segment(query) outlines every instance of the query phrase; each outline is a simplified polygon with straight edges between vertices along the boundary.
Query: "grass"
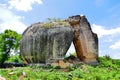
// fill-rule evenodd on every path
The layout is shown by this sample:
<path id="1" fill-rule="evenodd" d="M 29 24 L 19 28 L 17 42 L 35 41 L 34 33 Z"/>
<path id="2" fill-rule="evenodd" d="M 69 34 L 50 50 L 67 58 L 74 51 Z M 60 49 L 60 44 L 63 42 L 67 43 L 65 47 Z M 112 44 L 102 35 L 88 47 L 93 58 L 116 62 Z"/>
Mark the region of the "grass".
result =
<path id="1" fill-rule="evenodd" d="M 47 20 L 48 21 L 44 23 L 43 26 L 45 28 L 57 27 L 57 26 L 59 27 L 62 26 L 60 27 L 64 26 L 69 27 L 70 25 L 65 21 L 58 18 L 54 18 L 52 19 L 48 18 Z"/>
<path id="2" fill-rule="evenodd" d="M 114 60 L 110 58 L 107 56 L 103 57 L 101 57 L 99 58 L 100 64 L 98 65 L 94 65 L 92 66 L 84 64 L 81 65 L 76 67 L 70 67 L 66 69 L 54 68 L 50 66 L 51 67 L 40 67 L 36 66 L 30 67 L 31 66 L 25 67 L 20 67 L 4 69 L 0 69 L 0 75 L 5 78 L 7 79 L 5 80 L 120 80 L 120 60 Z"/>

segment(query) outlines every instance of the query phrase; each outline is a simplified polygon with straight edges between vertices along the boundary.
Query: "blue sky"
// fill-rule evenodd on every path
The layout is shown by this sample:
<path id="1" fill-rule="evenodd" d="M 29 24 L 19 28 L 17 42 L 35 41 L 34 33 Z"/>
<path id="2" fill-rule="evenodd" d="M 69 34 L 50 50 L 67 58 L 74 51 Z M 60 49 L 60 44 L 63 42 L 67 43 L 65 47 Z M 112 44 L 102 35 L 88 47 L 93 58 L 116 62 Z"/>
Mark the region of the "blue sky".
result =
<path id="1" fill-rule="evenodd" d="M 17 31 L 18 33 L 22 33 L 26 28 L 32 24 L 37 22 L 41 22 L 46 21 L 47 18 L 59 18 L 64 19 L 69 17 L 69 16 L 81 14 L 85 15 L 90 23 L 92 28 L 93 32 L 97 33 L 99 38 L 99 55 L 101 56 L 105 55 L 109 55 L 113 58 L 118 58 L 120 59 L 120 18 L 120 9 L 119 11 L 120 5 L 120 1 L 118 0 L 1 0 L 0 3 L 0 32 L 2 32 L 6 29 L 11 29 Z M 67 53 L 74 52 L 74 49 L 72 45 L 70 49 Z"/>

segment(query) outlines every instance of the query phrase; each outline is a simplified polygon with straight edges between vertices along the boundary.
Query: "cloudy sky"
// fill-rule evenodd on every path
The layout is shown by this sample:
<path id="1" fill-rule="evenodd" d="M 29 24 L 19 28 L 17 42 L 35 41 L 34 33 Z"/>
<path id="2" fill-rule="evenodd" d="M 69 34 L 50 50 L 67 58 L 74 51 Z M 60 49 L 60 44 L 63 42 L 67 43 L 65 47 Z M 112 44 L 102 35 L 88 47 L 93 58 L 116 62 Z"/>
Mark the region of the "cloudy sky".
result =
<path id="1" fill-rule="evenodd" d="M 109 55 L 113 58 L 119 58 L 120 60 L 120 1 L 118 0 L 1 0 L 0 3 L 0 32 L 2 32 L 6 29 L 11 29 L 17 31 L 17 32 L 22 34 L 23 31 L 30 25 L 37 22 L 41 22 L 46 20 L 48 18 L 59 18 L 64 19 L 70 16 L 75 15 L 81 14 L 86 15 L 87 18 L 91 25 L 93 31 L 98 34 L 99 40 L 99 55 L 101 56 L 105 55 Z M 69 51 L 71 52 L 75 52 L 74 51 L 73 45 Z"/>

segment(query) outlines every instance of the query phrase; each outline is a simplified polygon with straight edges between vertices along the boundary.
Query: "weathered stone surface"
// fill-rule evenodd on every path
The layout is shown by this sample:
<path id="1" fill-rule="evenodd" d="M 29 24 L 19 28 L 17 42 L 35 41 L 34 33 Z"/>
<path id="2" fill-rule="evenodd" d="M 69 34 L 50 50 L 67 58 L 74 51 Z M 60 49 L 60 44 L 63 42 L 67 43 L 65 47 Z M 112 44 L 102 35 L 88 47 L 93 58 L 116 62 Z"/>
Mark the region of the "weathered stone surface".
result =
<path id="1" fill-rule="evenodd" d="M 62 61 L 64 60 L 58 60 L 60 61 L 53 62 L 51 65 L 54 67 L 61 66 L 59 67 L 65 69 L 66 68 L 74 66 L 73 65 L 73 64 L 66 62 Z"/>
<path id="2" fill-rule="evenodd" d="M 71 27 L 69 26 L 62 25 L 58 24 L 56 26 L 56 23 L 53 23 L 51 27 L 50 26 L 48 27 L 44 27 L 50 24 L 44 25 L 44 23 L 37 23 L 35 24 L 34 24 L 29 27 L 24 31 L 23 36 L 20 43 L 20 52 L 24 59 L 29 63 L 46 63 L 53 59 L 53 60 L 64 58 L 65 55 L 70 46 L 73 39 L 73 31 Z"/>
<path id="3" fill-rule="evenodd" d="M 87 63 L 92 62 L 97 62 L 98 56 L 98 39 L 97 34 L 93 33 L 91 29 L 90 25 L 85 16 L 75 15 L 77 16 L 72 16 L 67 19 L 68 22 L 70 23 L 74 30 L 74 39 L 73 41 L 77 55 L 78 58 L 82 61 Z"/>

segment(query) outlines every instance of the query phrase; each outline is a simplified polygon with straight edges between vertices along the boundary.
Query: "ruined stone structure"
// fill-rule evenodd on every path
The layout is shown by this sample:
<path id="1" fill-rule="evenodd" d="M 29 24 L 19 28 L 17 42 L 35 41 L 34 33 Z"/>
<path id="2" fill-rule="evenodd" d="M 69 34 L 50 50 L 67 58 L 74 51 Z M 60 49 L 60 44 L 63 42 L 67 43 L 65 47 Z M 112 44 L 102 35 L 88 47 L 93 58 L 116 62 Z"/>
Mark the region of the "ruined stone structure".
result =
<path id="1" fill-rule="evenodd" d="M 25 30 L 22 37 L 20 44 L 21 45 L 20 48 L 20 52 L 21 54 L 28 63 L 46 63 L 51 61 L 52 60 L 63 59 L 66 53 L 70 46 L 73 39 L 73 31 L 69 24 L 68 26 L 67 24 L 67 27 L 66 25 L 58 24 L 54 22 L 53 22 L 51 26 L 50 24 L 52 23 L 37 23 L 32 25 Z"/>
<path id="2" fill-rule="evenodd" d="M 82 61 L 86 63 L 93 62 L 97 62 L 98 58 L 98 39 L 97 34 L 93 33 L 91 29 L 90 25 L 85 16 L 75 15 L 77 16 L 72 16 L 67 19 L 67 20 L 73 28 L 74 30 L 74 39 L 73 41 L 77 55 L 78 58 Z"/>
<path id="3" fill-rule="evenodd" d="M 98 58 L 98 39 L 97 34 L 93 33 L 91 29 L 90 25 L 85 16 L 75 15 L 77 16 L 72 16 L 65 20 L 66 22 L 67 23 L 71 25 L 63 25 L 62 23 L 56 22 L 52 22 L 52 25 L 48 23 L 48 24 L 41 23 L 37 23 L 32 25 L 25 30 L 23 34 L 23 36 L 20 43 L 20 50 L 21 54 L 28 63 L 46 63 L 51 61 L 52 60 L 54 61 L 58 59 L 63 59 L 66 53 L 70 46 L 72 41 L 73 41 L 77 55 L 77 56 L 81 62 L 82 61 L 86 63 L 97 62 Z"/>

